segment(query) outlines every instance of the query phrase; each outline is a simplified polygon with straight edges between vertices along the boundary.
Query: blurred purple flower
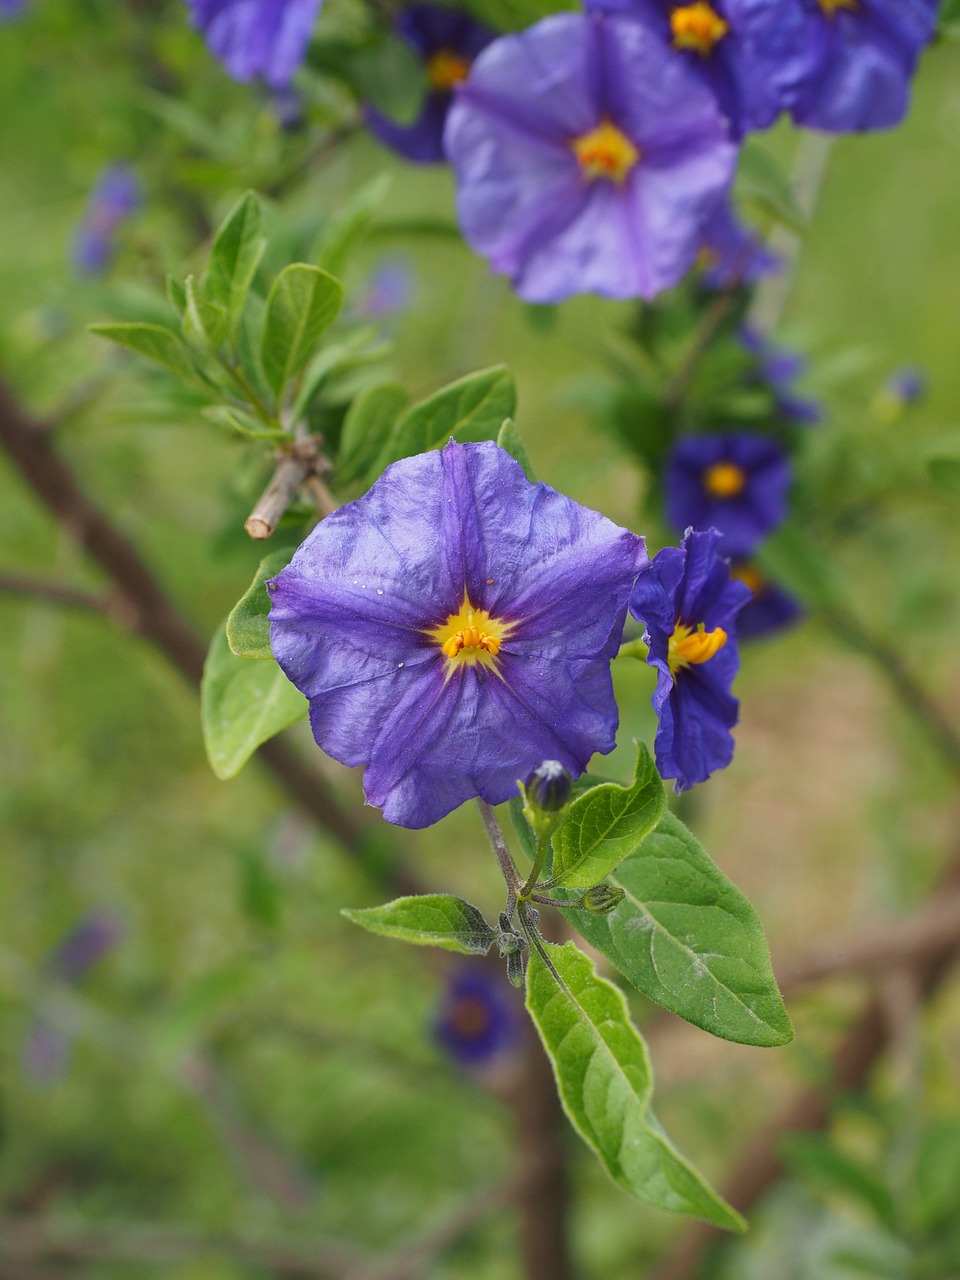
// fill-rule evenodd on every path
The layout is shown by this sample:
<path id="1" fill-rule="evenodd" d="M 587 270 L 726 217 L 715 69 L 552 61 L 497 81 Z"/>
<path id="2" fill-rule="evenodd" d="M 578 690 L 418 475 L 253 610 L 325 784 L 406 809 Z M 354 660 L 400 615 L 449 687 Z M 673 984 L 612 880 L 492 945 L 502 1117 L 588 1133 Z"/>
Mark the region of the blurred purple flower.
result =
<path id="1" fill-rule="evenodd" d="M 499 271 L 509 275 L 519 295 L 528 302 L 551 303 L 585 291 L 618 298 L 649 297 L 676 283 L 695 262 L 705 226 L 729 187 L 737 156 L 714 96 L 682 59 L 671 58 L 663 42 L 642 24 L 631 19 L 559 13 L 526 30 L 494 41 L 480 56 L 456 96 L 445 135 L 448 156 L 457 174 L 459 222 L 467 241 Z"/>
<path id="2" fill-rule="evenodd" d="M 74 983 L 80 980 L 95 964 L 112 950 L 121 940 L 125 931 L 122 921 L 115 915 L 105 910 L 94 910 L 83 916 L 65 936 L 48 957 L 47 966 L 52 976 L 64 982 Z"/>
<path id="3" fill-rule="evenodd" d="M 114 165 L 105 170 L 89 195 L 84 211 L 74 233 L 72 258 L 75 269 L 83 275 L 101 275 L 111 263 L 116 247 L 116 234 L 122 223 L 139 209 L 141 201 L 140 186 L 135 173 L 125 165 Z"/>
<path id="4" fill-rule="evenodd" d="M 789 460 L 780 444 L 770 437 L 748 433 L 688 435 L 678 438 L 667 461 L 663 480 L 667 517 L 676 528 L 716 529 L 720 538 L 719 550 L 724 556 L 749 557 L 765 537 L 782 522 L 786 514 L 788 493 L 792 477 Z"/>
<path id="5" fill-rule="evenodd" d="M 423 62 L 428 88 L 421 113 L 415 121 L 406 125 L 397 124 L 369 107 L 367 117 L 372 132 L 386 145 L 412 161 L 420 163 L 438 163 L 444 161 L 443 132 L 455 87 L 466 79 L 474 59 L 495 37 L 495 32 L 464 13 L 438 5 L 423 3 L 412 5 L 402 11 L 397 21 L 397 33 L 414 49 Z"/>
<path id="6" fill-rule="evenodd" d="M 926 395 L 928 387 L 928 378 L 926 372 L 918 366 L 908 366 L 895 371 L 889 378 L 884 387 L 884 394 L 899 407 L 905 407 L 916 403 Z"/>
<path id="7" fill-rule="evenodd" d="M 48 1085 L 55 1083 L 65 1075 L 69 1062 L 73 1037 L 54 1026 L 41 1011 L 34 1019 L 22 1046 L 20 1057 L 21 1069 L 25 1077 L 37 1084 Z"/>
<path id="8" fill-rule="evenodd" d="M 699 264 L 703 267 L 702 282 L 708 288 L 720 291 L 729 290 L 741 284 L 752 284 L 765 275 L 778 272 L 782 264 L 778 255 L 769 250 L 756 232 L 743 226 L 737 219 L 729 200 L 719 206 L 704 228 Z"/>
<path id="9" fill-rule="evenodd" d="M 748 587 L 752 598 L 742 607 L 737 620 L 737 630 L 740 640 L 753 639 L 776 633 L 793 625 L 804 617 L 805 611 L 802 604 L 795 598 L 761 574 L 749 563 L 735 561 L 731 567 L 731 576 Z"/>
<path id="10" fill-rule="evenodd" d="M 385 257 L 377 264 L 355 306 L 356 313 L 364 318 L 378 320 L 409 309 L 413 302 L 416 284 L 412 260 L 405 257 Z"/>
<path id="11" fill-rule="evenodd" d="M 618 649 L 630 588 L 646 558 L 641 539 L 544 485 L 530 483 L 515 460 L 491 442 L 461 445 L 451 442 L 443 449 L 404 459 L 388 467 L 366 495 L 323 520 L 302 544 L 288 567 L 267 584 L 272 596 L 271 637 L 275 657 L 289 678 L 309 698 L 314 737 L 325 752 L 349 766 L 366 765 L 364 785 L 367 802 L 382 808 L 386 820 L 408 827 L 425 827 L 476 795 L 496 805 L 516 793 L 516 783 L 546 758 L 558 760 L 577 776 L 593 753 L 612 750 L 618 718 L 609 664 Z"/>
<path id="12" fill-rule="evenodd" d="M 259 77 L 275 90 L 287 86 L 305 56 L 322 0 L 187 0 L 194 24 L 202 33 L 208 46 L 234 79 L 245 82 Z"/>
<path id="13" fill-rule="evenodd" d="M 515 995 L 505 979 L 487 969 L 479 967 L 458 970 L 448 979 L 434 1026 L 437 1041 L 450 1057 L 461 1066 L 472 1069 L 487 1067 L 518 1049 L 521 1038 L 521 1024 Z"/>
<path id="14" fill-rule="evenodd" d="M 731 580 L 729 563 L 718 554 L 720 535 L 715 529 L 696 531 L 688 528 L 681 547 L 664 548 L 640 574 L 630 601 L 630 612 L 647 626 L 644 639 L 649 647 L 647 662 L 659 672 L 652 700 L 659 722 L 654 746 L 657 767 L 663 777 L 674 778 L 677 793 L 707 779 L 714 771 L 730 764 L 735 744 L 730 731 L 737 721 L 739 705 L 730 690 L 740 662 L 736 640 L 737 615 L 751 595 L 744 583 Z"/>
<path id="15" fill-rule="evenodd" d="M 0 23 L 16 20 L 23 15 L 26 7 L 27 0 L 0 0 Z"/>
<path id="16" fill-rule="evenodd" d="M 799 425 L 813 425 L 821 420 L 822 412 L 820 404 L 814 399 L 797 394 L 792 384 L 806 371 L 806 361 L 800 354 L 777 346 L 745 325 L 740 331 L 741 346 L 756 359 L 755 380 L 767 386 L 773 391 L 777 410 L 786 421 Z"/>

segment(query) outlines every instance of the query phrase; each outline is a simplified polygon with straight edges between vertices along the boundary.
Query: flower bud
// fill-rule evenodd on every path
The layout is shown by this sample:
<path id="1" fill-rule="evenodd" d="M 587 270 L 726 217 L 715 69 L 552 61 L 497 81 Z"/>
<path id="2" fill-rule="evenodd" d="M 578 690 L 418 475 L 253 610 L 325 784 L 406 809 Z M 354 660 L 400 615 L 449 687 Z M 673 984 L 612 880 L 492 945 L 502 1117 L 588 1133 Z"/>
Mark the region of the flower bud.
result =
<path id="1" fill-rule="evenodd" d="M 572 777 L 560 762 L 553 760 L 546 760 L 528 776 L 524 785 L 528 804 L 545 812 L 553 813 L 562 810 L 569 802 L 572 785 Z"/>
<path id="2" fill-rule="evenodd" d="M 613 911 L 625 897 L 625 893 L 623 889 L 604 882 L 587 889 L 582 896 L 580 903 L 581 908 L 593 914 L 604 915 Z"/>

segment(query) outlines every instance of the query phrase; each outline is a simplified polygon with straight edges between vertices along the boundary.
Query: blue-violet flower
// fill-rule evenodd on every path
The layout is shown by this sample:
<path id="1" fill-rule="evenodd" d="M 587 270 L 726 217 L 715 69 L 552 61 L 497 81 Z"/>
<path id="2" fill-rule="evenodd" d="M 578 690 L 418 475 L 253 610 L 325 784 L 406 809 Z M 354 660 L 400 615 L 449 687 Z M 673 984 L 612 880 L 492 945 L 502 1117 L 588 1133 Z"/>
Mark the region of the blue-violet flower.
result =
<path id="1" fill-rule="evenodd" d="M 781 268 L 781 258 L 769 249 L 757 233 L 741 224 L 736 217 L 729 201 L 724 201 L 717 209 L 704 228 L 699 263 L 702 269 L 702 283 L 711 290 L 728 290 L 744 284 L 752 284 L 765 275 L 775 273 Z"/>
<path id="2" fill-rule="evenodd" d="M 210 50 L 224 65 L 231 77 L 240 82 L 261 78 L 273 89 L 281 89 L 288 85 L 305 55 L 322 0 L 187 0 L 194 24 L 202 33 Z"/>
<path id="3" fill-rule="evenodd" d="M 498 804 L 516 793 L 516 783 L 549 757 L 579 776 L 593 753 L 612 750 L 618 718 L 610 676 L 633 581 L 646 560 L 642 539 L 542 484 L 532 485 L 512 458 L 492 443 L 450 444 L 444 449 L 401 460 L 386 469 L 367 494 L 321 521 L 269 588 L 272 596 L 271 637 L 275 657 L 288 676 L 309 698 L 313 735 L 325 752 L 349 766 L 365 765 L 364 788 L 368 802 L 382 808 L 385 819 L 406 827 L 427 827 L 473 796 Z"/>
<path id="4" fill-rule="evenodd" d="M 107 269 L 115 253 L 117 232 L 124 221 L 138 210 L 140 203 L 140 186 L 136 176 L 128 167 L 118 164 L 107 168 L 91 191 L 82 215 L 74 233 L 72 256 L 74 268 L 84 275 L 100 275 Z"/>
<path id="5" fill-rule="evenodd" d="M 798 600 L 762 574 L 748 562 L 734 562 L 731 567 L 731 574 L 733 578 L 745 584 L 751 592 L 751 598 L 743 607 L 737 618 L 737 632 L 740 640 L 755 639 L 776 633 L 793 625 L 803 618 L 805 610 Z"/>
<path id="6" fill-rule="evenodd" d="M 752 328 L 744 325 L 739 332 L 740 342 L 744 349 L 755 358 L 755 381 L 767 386 L 772 391 L 776 408 L 781 417 L 790 424 L 811 425 L 820 421 L 823 412 L 818 401 L 798 394 L 793 384 L 806 370 L 806 360 L 800 354 L 772 343 Z"/>
<path id="7" fill-rule="evenodd" d="M 456 1063 L 470 1069 L 484 1068 L 518 1048 L 521 1038 L 521 1026 L 515 993 L 502 977 L 478 965 L 457 970 L 448 980 L 434 1026 L 436 1037 L 441 1046 Z"/>

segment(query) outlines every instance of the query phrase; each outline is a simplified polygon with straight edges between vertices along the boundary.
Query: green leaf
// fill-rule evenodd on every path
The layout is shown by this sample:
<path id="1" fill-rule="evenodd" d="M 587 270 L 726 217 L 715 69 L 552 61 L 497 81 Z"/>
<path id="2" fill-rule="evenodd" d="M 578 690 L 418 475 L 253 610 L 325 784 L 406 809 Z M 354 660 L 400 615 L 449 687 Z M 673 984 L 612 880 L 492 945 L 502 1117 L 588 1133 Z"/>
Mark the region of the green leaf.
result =
<path id="1" fill-rule="evenodd" d="M 497 366 L 467 376 L 449 385 L 408 409 L 396 423 L 378 460 L 379 471 L 390 462 L 444 446 L 451 436 L 461 442 L 496 439 L 505 419 L 514 415 L 516 403 L 516 388 L 513 376 L 505 366 Z"/>
<path id="2" fill-rule="evenodd" d="M 342 482 L 347 482 L 365 474 L 378 456 L 391 429 L 407 402 L 407 394 L 402 387 L 392 384 L 383 384 L 364 389 L 352 402 L 343 422 L 337 467 L 338 479 Z"/>
<path id="3" fill-rule="evenodd" d="M 271 602 L 265 583 L 287 565 L 292 557 L 294 548 L 284 548 L 273 552 L 262 559 L 251 584 L 228 616 L 226 626 L 226 635 L 230 650 L 236 657 L 251 659 L 273 659 L 268 618 Z"/>
<path id="4" fill-rule="evenodd" d="M 217 405 L 204 407 L 201 411 L 203 416 L 217 425 L 251 439 L 279 441 L 288 441 L 292 438 L 291 433 L 278 428 L 270 428 L 260 419 L 242 410 L 230 406 Z"/>
<path id="5" fill-rule="evenodd" d="M 185 338 L 194 345 L 215 353 L 219 350 L 227 334 L 228 328 L 228 318 L 226 310 L 217 303 L 206 298 L 192 275 L 186 278 L 185 285 L 186 306 L 182 320 L 182 328 Z"/>
<path id="6" fill-rule="evenodd" d="M 722 1038 L 759 1047 L 783 1046 L 793 1038 L 793 1029 L 776 984 L 760 920 L 749 902 L 712 862 L 696 839 L 673 814 L 666 812 L 656 830 L 609 877 L 609 883 L 624 890 L 625 900 L 608 916 L 592 916 L 570 909 L 562 913 L 590 944 L 608 958 L 625 977 L 650 998 L 690 1022 Z"/>
<path id="7" fill-rule="evenodd" d="M 760 569 L 790 592 L 798 595 L 811 607 L 829 611 L 845 605 L 849 595 L 836 573 L 829 556 L 794 526 L 788 523 L 783 525 L 763 543 L 756 556 L 756 562 Z"/>
<path id="8" fill-rule="evenodd" d="M 611 782 L 592 788 L 574 801 L 566 819 L 553 838 L 553 882 L 568 888 L 588 888 L 599 883 L 635 850 L 657 825 L 664 813 L 666 800 L 662 782 L 645 745 L 638 743 L 638 760 L 633 784 L 627 788 Z"/>
<path id="9" fill-rule="evenodd" d="M 897 1223 L 897 1214 L 893 1196 L 888 1186 L 874 1170 L 841 1150 L 829 1139 L 822 1136 L 794 1133 L 787 1135 L 782 1148 L 788 1167 L 802 1178 L 813 1188 L 826 1192 L 832 1199 L 838 1192 L 861 1203 L 868 1208 L 882 1225 L 895 1231 Z"/>
<path id="10" fill-rule="evenodd" d="M 354 923 L 374 933 L 423 946 L 432 946 L 465 955 L 486 955 L 497 936 L 476 907 L 458 897 L 444 894 L 430 894 L 399 898 L 383 906 L 365 909 L 342 909 L 341 914 Z"/>
<path id="11" fill-rule="evenodd" d="M 927 464 L 931 478 L 941 488 L 954 495 L 960 495 L 960 456 L 939 455 L 928 458 Z"/>
<path id="12" fill-rule="evenodd" d="M 336 279 L 321 269 L 307 264 L 295 263 L 286 267 L 275 280 L 267 299 L 261 352 L 264 371 L 270 385 L 279 399 L 287 384 L 304 366 L 312 354 L 320 336 L 336 317 L 342 304 L 342 287 Z"/>
<path id="13" fill-rule="evenodd" d="M 495 442 L 513 457 L 521 466 L 528 480 L 532 483 L 537 482 L 528 453 L 519 431 L 512 418 L 508 418 L 503 421 Z"/>
<path id="14" fill-rule="evenodd" d="M 168 300 L 182 320 L 186 307 L 186 295 L 184 285 L 172 275 L 168 274 L 166 278 L 166 289 Z"/>
<path id="15" fill-rule="evenodd" d="M 651 1114 L 652 1070 L 644 1041 L 629 1020 L 625 999 L 619 990 L 596 974 L 591 963 L 571 942 L 561 946 L 543 943 L 545 957 L 532 948 L 527 977 L 527 1006 L 551 1060 L 564 1109 L 578 1133 L 595 1152 L 613 1179 L 634 1195 L 664 1210 L 693 1214 L 727 1230 L 745 1229 L 742 1218 L 709 1187 L 700 1174 L 676 1151 Z"/>
<path id="16" fill-rule="evenodd" d="M 367 233 L 391 186 L 391 176 L 384 172 L 361 186 L 342 204 L 330 216 L 320 229 L 310 253 L 310 258 L 323 268 L 335 275 L 341 271 L 349 254 Z"/>
<path id="17" fill-rule="evenodd" d="M 736 191 L 742 198 L 752 200 L 768 215 L 800 234 L 806 230 L 806 218 L 795 197 L 789 179 L 772 153 L 753 139 L 747 139 L 742 147 L 736 179 Z"/>
<path id="18" fill-rule="evenodd" d="M 247 192 L 232 209 L 216 233 L 211 247 L 210 256 L 201 282 L 204 295 L 225 312 L 228 334 L 234 333 L 245 303 L 248 292 L 266 248 L 266 239 L 263 233 L 263 215 L 259 201 L 253 192 Z"/>
<path id="19" fill-rule="evenodd" d="M 346 71 L 349 79 L 363 100 L 369 102 L 380 112 L 399 124 L 411 124 L 421 112 L 427 87 L 422 62 L 407 42 L 395 36 L 389 36 L 348 56 Z"/>
<path id="20" fill-rule="evenodd" d="M 575 8 L 571 3 L 558 3 L 554 0 L 467 0 L 466 7 L 473 15 L 494 29 L 500 31 L 522 30 L 553 13 L 566 11 Z"/>
<path id="21" fill-rule="evenodd" d="M 224 781 L 237 775 L 258 746 L 307 714 L 307 701 L 276 665 L 236 657 L 229 648 L 225 628 L 221 628 L 214 637 L 205 664 L 201 689 L 201 711 L 204 741 L 208 759 L 215 774 Z"/>
<path id="22" fill-rule="evenodd" d="M 163 326 L 150 323 L 107 323 L 90 325 L 88 330 L 152 360 L 184 379 L 193 382 L 197 381 L 197 374 L 188 348 L 178 334 Z"/>

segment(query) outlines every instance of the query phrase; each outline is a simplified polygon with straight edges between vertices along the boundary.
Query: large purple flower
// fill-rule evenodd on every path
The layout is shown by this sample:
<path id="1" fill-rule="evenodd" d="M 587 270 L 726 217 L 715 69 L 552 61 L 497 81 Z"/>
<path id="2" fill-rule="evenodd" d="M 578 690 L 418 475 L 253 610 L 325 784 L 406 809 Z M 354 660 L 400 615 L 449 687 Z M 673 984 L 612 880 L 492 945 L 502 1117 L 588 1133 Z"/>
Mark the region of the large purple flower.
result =
<path id="1" fill-rule="evenodd" d="M 399 125 L 370 108 L 366 114 L 372 132 L 385 144 L 412 161 L 420 163 L 438 163 L 444 161 L 443 133 L 455 86 L 465 80 L 475 58 L 494 38 L 495 32 L 467 15 L 452 9 L 428 3 L 419 3 L 404 9 L 397 20 L 397 33 L 414 49 L 423 62 L 428 89 L 420 115 L 409 125 Z"/>
<path id="2" fill-rule="evenodd" d="M 769 127 L 784 108 L 787 97 L 805 67 L 798 54 L 805 21 L 802 0 L 656 0 L 586 0 L 587 8 L 636 18 L 654 30 L 715 93 L 736 135 Z"/>
<path id="3" fill-rule="evenodd" d="M 365 765 L 364 787 L 368 802 L 382 808 L 386 819 L 410 828 L 430 825 L 472 796 L 498 804 L 516 793 L 516 783 L 546 759 L 557 759 L 574 774 L 582 773 L 592 753 L 612 750 L 618 718 L 608 666 L 618 647 L 630 589 L 646 558 L 641 539 L 542 484 L 531 484 L 511 457 L 491 442 L 461 445 L 451 442 L 445 449 L 398 461 L 387 469 L 366 495 L 323 520 L 299 549 L 290 565 L 272 583 L 271 639 L 275 656 L 286 674 L 309 697 L 313 734 L 324 751 L 347 765 Z"/>
<path id="4" fill-rule="evenodd" d="M 747 433 L 730 433 L 722 435 L 692 435 L 678 438 L 668 459 L 664 476 L 665 502 L 668 518 L 676 528 L 718 529 L 722 555 L 747 558 L 767 535 L 785 519 L 792 469 L 783 448 L 770 437 Z"/>
<path id="5" fill-rule="evenodd" d="M 591 291 L 616 298 L 649 297 L 677 282 L 697 258 L 704 225 L 729 187 L 737 155 L 714 96 L 681 59 L 672 59 L 662 41 L 644 25 L 629 19 L 559 13 L 520 33 L 495 40 L 477 59 L 469 77 L 457 92 L 444 139 L 458 180 L 458 213 L 465 238 L 498 271 L 508 274 L 521 297 L 532 302 L 556 302 L 576 293 Z"/>
<path id="6" fill-rule="evenodd" d="M 734 746 L 731 730 L 738 720 L 738 702 L 729 692 L 740 663 L 735 634 L 737 613 L 750 598 L 749 587 L 731 578 L 729 564 L 717 553 L 721 535 L 715 530 L 697 531 L 689 529 L 680 548 L 664 548 L 640 574 L 630 601 L 630 612 L 647 626 L 644 639 L 649 647 L 647 662 L 658 670 L 657 685 L 652 699 L 659 723 L 654 745 L 657 767 L 663 777 L 674 778 L 678 793 L 708 778 L 712 772 L 731 763 Z"/>
<path id="7" fill-rule="evenodd" d="M 801 0 L 808 13 L 802 42 L 807 60 L 806 74 L 790 96 L 790 111 L 798 123 L 833 133 L 888 128 L 900 123 L 909 105 L 910 84 L 920 52 L 933 36 L 939 0 Z"/>
<path id="8" fill-rule="evenodd" d="M 221 61 L 234 80 L 245 81 L 261 78 L 274 89 L 284 88 L 289 83 L 304 57 L 322 0 L 187 0 L 195 26 L 200 29 L 210 49 Z"/>

